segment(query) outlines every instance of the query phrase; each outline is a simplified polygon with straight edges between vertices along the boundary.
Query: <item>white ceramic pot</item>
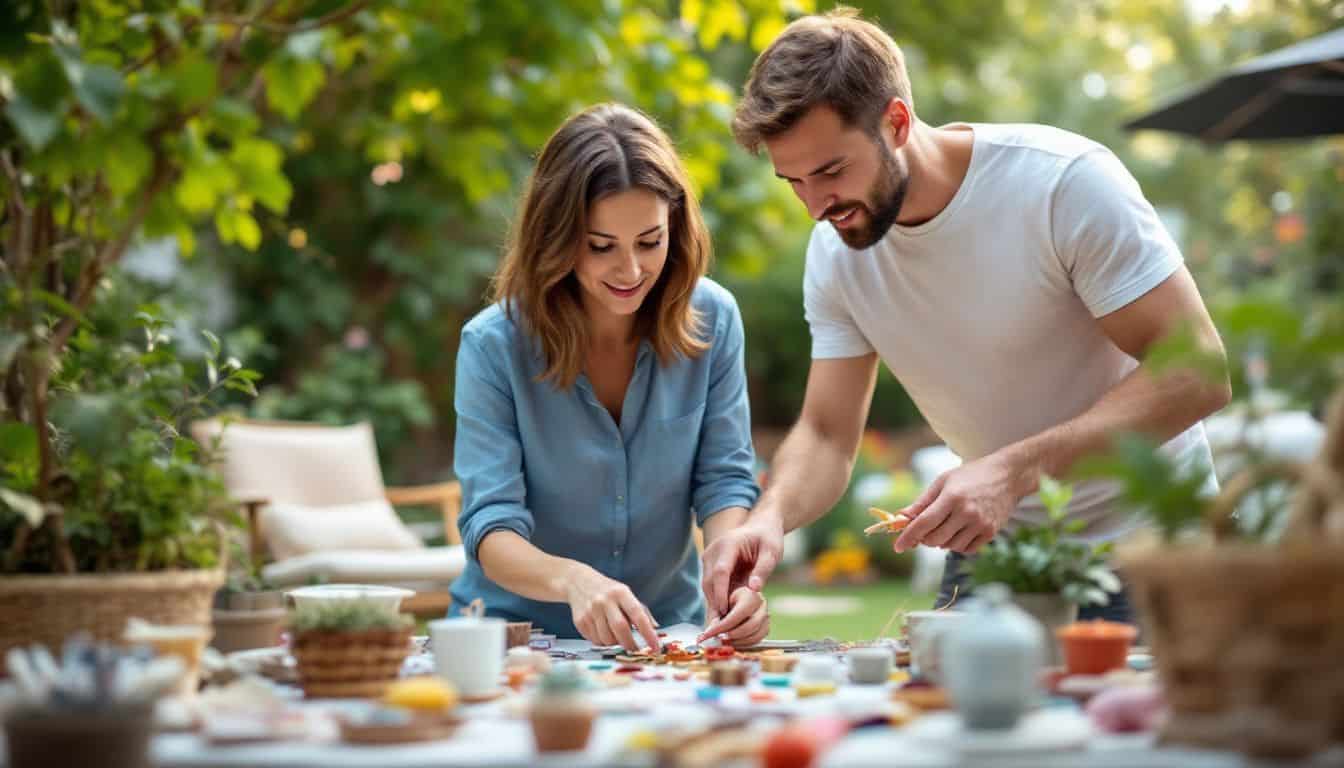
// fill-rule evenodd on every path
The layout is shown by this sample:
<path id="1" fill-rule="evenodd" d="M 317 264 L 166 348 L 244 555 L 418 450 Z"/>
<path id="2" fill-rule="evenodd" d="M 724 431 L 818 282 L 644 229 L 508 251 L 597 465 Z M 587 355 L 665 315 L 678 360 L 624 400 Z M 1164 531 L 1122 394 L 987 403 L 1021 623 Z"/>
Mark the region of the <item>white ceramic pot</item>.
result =
<path id="1" fill-rule="evenodd" d="M 967 615 L 963 610 L 928 611 L 918 622 L 911 625 L 909 638 L 912 673 L 919 678 L 935 684 L 941 684 L 941 670 L 942 642 L 948 631 L 962 623 Z"/>
<path id="2" fill-rule="evenodd" d="M 991 584 L 978 589 L 968 611 L 968 619 L 947 631 L 942 647 L 942 676 L 953 703 L 968 729 L 1006 729 L 1014 727 L 1025 711 L 1037 701 L 1039 676 L 1045 658 L 1046 634 L 1041 624 L 1012 603 L 1010 590 L 1002 584 Z"/>
<path id="3" fill-rule="evenodd" d="M 392 611 L 398 611 L 401 601 L 416 594 L 413 590 L 379 585 L 338 584 L 308 586 L 289 590 L 285 593 L 294 600 L 296 607 L 301 609 L 310 604 L 333 601 L 368 601 Z"/>

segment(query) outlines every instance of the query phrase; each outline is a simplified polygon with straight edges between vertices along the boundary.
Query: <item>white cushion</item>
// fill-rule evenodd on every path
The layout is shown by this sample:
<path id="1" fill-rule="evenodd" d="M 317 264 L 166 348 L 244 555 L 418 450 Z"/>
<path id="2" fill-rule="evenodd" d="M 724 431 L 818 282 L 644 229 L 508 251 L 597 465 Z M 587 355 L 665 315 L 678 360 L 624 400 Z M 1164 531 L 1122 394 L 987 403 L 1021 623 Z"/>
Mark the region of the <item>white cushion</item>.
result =
<path id="1" fill-rule="evenodd" d="M 208 445 L 218 435 L 225 483 L 234 497 L 315 505 L 332 505 L 383 498 L 384 486 L 371 427 L 366 423 L 342 427 L 276 423 L 234 422 L 225 426 L 215 420 L 194 423 L 192 429 L 195 437 Z"/>
<path id="2" fill-rule="evenodd" d="M 318 581 L 406 586 L 413 583 L 421 587 L 433 585 L 441 589 L 456 578 L 465 568 L 466 559 L 463 546 L 455 545 L 398 552 L 361 549 L 313 552 L 263 567 L 263 577 L 271 583 L 281 587 L 300 585 Z"/>
<path id="3" fill-rule="evenodd" d="M 334 550 L 381 550 L 402 551 L 423 549 L 423 542 L 401 522 L 391 505 L 384 499 L 326 506 L 312 506 L 283 502 L 273 502 L 263 509 L 260 516 L 261 533 L 275 560 L 285 560 L 310 553 Z"/>

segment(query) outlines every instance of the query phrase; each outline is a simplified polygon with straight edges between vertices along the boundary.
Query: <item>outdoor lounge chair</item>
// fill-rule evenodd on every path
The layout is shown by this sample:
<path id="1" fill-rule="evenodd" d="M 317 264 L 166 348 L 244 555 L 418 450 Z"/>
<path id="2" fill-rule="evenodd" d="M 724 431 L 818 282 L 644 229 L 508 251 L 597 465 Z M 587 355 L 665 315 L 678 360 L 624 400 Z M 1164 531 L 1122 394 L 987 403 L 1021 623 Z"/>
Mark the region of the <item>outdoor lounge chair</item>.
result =
<path id="1" fill-rule="evenodd" d="M 403 603 L 403 610 L 421 616 L 444 615 L 451 602 L 447 589 L 464 568 L 465 557 L 456 523 L 462 494 L 458 482 L 409 487 L 384 487 L 371 426 L 366 423 L 336 427 L 297 422 L 275 422 L 244 420 L 211 420 L 194 423 L 192 431 L 197 440 L 208 446 L 218 436 L 220 467 L 231 495 L 243 505 L 247 524 L 247 548 L 254 563 L 262 563 L 261 574 L 268 582 L 280 588 L 316 583 L 360 583 L 408 587 L 417 594 Z M 395 515 L 394 505 L 435 506 L 442 514 L 446 546 L 429 547 Z"/>

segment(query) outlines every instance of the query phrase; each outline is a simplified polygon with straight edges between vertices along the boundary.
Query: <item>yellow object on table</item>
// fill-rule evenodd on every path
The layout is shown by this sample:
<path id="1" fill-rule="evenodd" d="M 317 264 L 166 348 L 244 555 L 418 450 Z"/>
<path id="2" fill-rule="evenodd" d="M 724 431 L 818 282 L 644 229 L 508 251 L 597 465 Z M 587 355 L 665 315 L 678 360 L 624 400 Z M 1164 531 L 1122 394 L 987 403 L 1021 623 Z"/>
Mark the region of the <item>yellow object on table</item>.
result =
<path id="1" fill-rule="evenodd" d="M 417 711 L 443 711 L 457 706 L 459 699 L 456 689 L 447 681 L 431 676 L 423 676 L 398 681 L 390 684 L 383 698 L 385 704 Z"/>

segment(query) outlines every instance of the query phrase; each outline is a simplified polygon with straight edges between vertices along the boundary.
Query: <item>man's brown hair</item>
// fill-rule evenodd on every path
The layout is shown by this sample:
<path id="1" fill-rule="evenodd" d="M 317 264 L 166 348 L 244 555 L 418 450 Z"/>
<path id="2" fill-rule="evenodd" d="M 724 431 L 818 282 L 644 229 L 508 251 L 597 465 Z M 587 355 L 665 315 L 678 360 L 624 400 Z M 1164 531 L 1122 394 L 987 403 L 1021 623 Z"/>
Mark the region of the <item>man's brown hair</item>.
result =
<path id="1" fill-rule="evenodd" d="M 823 105 L 833 108 L 847 125 L 856 126 L 869 133 L 876 133 L 878 122 L 890 99 L 897 96 L 913 108 L 909 79 L 901 50 L 879 26 L 859 18 L 857 10 L 841 6 L 823 15 L 806 16 L 791 23 L 753 63 L 731 126 L 738 142 L 750 152 L 757 152 L 764 141 L 788 130 L 814 106 Z"/>
<path id="2" fill-rule="evenodd" d="M 577 114 L 561 125 L 544 146 L 523 194 L 520 210 L 501 264 L 493 279 L 494 299 L 536 339 L 547 363 L 542 378 L 565 390 L 572 386 L 582 369 L 590 336 L 574 266 L 588 226 L 589 207 L 602 198 L 637 186 L 661 196 L 669 204 L 668 253 L 662 272 L 637 312 L 635 333 L 648 340 L 664 366 L 678 356 L 695 357 L 709 347 L 699 315 L 691 303 L 696 282 L 707 272 L 712 246 L 686 171 L 667 135 L 645 114 L 620 104 L 600 104 Z"/>

